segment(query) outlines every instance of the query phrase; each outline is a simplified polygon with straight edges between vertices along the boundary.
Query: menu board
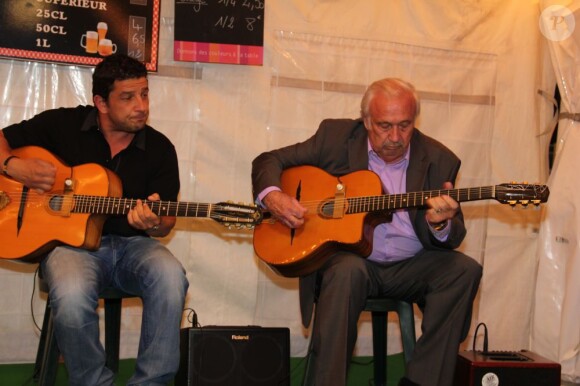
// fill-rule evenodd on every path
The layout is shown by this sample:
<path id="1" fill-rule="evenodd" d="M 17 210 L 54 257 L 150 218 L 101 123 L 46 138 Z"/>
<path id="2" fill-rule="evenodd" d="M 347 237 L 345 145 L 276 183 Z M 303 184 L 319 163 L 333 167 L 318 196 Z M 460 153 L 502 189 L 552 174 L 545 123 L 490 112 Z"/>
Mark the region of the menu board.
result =
<path id="1" fill-rule="evenodd" d="M 116 52 L 124 53 L 144 62 L 149 71 L 157 71 L 160 0 L 0 0 L 0 56 L 43 61 L 95 66 L 104 57 Z"/>
<path id="2" fill-rule="evenodd" d="M 254 65 L 263 65 L 263 41 L 265 0 L 175 0 L 174 58 L 177 61 L 184 61 Z"/>

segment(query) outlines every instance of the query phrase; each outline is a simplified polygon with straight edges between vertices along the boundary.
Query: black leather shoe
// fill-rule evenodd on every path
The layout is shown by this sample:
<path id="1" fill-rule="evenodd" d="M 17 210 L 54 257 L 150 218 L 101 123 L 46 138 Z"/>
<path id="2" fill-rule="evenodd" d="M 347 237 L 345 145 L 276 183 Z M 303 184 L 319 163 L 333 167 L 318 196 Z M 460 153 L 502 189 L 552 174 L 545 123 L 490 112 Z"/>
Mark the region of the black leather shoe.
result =
<path id="1" fill-rule="evenodd" d="M 412 381 L 405 377 L 401 378 L 398 384 L 398 386 L 420 386 L 420 385 Z"/>

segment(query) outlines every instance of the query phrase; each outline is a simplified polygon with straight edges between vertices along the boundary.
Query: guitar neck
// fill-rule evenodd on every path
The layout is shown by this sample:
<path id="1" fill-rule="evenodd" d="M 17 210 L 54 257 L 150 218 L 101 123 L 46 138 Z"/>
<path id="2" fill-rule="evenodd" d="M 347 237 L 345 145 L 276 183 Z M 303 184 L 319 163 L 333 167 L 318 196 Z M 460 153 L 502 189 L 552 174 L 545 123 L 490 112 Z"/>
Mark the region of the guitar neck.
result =
<path id="1" fill-rule="evenodd" d="M 107 214 L 105 215 L 125 215 L 137 204 L 137 199 L 112 197 L 98 196 L 74 195 L 74 207 L 73 212 L 78 213 Z M 159 216 L 192 217 L 211 217 L 213 204 L 186 202 L 158 201 L 152 201 L 142 200 L 142 202 L 148 205 L 152 212 Z"/>
<path id="2" fill-rule="evenodd" d="M 357 213 L 387 210 L 393 210 L 425 206 L 428 199 L 443 195 L 447 195 L 459 202 L 475 201 L 495 198 L 496 194 L 496 186 L 479 187 L 456 189 L 423 191 L 407 193 L 386 195 L 348 198 L 348 206 L 347 213 Z"/>

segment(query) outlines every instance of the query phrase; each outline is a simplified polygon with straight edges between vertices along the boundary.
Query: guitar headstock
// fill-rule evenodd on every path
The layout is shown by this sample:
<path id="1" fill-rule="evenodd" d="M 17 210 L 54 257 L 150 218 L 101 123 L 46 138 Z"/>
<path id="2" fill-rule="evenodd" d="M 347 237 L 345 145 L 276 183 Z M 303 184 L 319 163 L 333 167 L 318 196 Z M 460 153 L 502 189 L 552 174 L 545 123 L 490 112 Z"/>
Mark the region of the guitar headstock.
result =
<path id="1" fill-rule="evenodd" d="M 523 183 L 513 183 L 506 183 L 495 186 L 495 197 L 499 202 L 513 206 L 515 206 L 519 204 L 525 207 L 531 204 L 537 206 L 548 201 L 549 189 L 546 185 L 539 185 Z"/>
<path id="2" fill-rule="evenodd" d="M 253 204 L 235 203 L 229 201 L 227 202 L 223 202 L 217 203 L 211 206 L 211 213 L 210 217 L 214 220 L 220 222 L 229 229 L 235 228 L 240 229 L 244 228 L 253 229 L 256 225 L 260 224 L 263 218 L 263 214 L 260 208 Z"/>

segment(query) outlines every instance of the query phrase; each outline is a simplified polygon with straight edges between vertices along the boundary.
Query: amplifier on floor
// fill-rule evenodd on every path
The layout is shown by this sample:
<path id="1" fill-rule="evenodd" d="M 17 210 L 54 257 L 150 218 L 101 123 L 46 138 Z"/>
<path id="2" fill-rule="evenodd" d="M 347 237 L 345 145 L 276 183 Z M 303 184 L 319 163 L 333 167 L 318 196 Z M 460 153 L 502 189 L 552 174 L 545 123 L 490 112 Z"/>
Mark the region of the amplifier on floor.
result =
<path id="1" fill-rule="evenodd" d="M 175 386 L 290 386 L 290 357 L 289 328 L 246 326 L 207 326 L 198 328 L 187 328 L 181 330 L 181 354 L 180 367 L 175 379 Z"/>
<path id="2" fill-rule="evenodd" d="M 559 363 L 553 362 L 530 351 L 523 350 L 518 352 L 498 351 L 483 352 L 479 351 L 465 351 L 459 353 L 456 369 L 454 386 L 560 386 L 561 367 Z"/>

